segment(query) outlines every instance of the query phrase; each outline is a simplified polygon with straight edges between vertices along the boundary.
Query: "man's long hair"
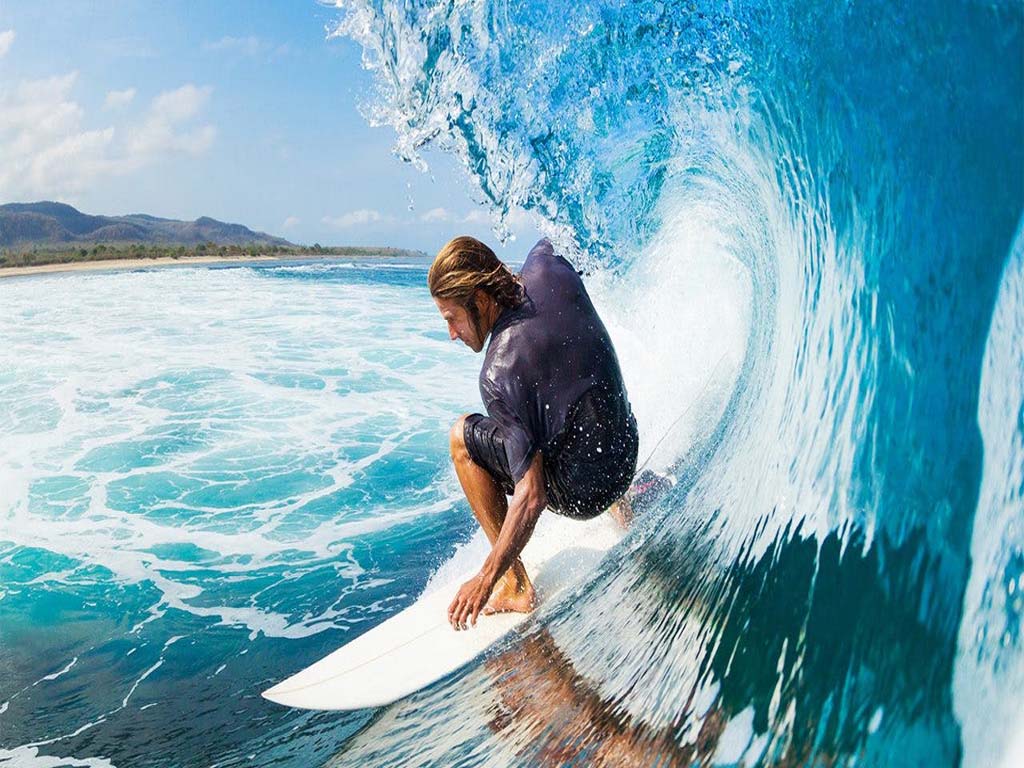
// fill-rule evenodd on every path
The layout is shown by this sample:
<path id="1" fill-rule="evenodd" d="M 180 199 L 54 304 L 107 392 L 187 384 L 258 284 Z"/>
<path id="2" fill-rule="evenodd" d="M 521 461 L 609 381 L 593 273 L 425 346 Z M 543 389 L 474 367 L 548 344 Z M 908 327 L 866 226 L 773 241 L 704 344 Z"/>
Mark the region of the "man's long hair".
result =
<path id="1" fill-rule="evenodd" d="M 512 308 L 519 306 L 523 300 L 523 289 L 519 280 L 486 244 L 472 237 L 461 236 L 453 239 L 444 246 L 435 258 L 428 273 L 428 286 L 432 297 L 455 300 L 467 309 L 479 331 L 479 316 L 474 298 L 477 289 L 489 294 L 501 307 Z"/>

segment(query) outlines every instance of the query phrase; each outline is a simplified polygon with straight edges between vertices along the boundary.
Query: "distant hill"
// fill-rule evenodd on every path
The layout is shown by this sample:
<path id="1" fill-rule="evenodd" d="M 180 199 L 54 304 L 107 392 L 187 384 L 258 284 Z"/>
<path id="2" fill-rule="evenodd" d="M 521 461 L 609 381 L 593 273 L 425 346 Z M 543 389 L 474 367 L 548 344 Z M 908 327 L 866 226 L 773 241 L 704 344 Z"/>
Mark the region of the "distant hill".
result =
<path id="1" fill-rule="evenodd" d="M 66 204 L 46 201 L 34 203 L 15 203 L 0 205 L 0 248 L 62 247 L 74 244 L 131 243 L 171 244 L 188 246 L 210 243 L 221 245 L 270 245 L 288 247 L 294 245 L 287 240 L 251 230 L 243 225 L 220 222 L 206 216 L 191 222 L 159 218 L 143 214 L 120 216 L 96 216 L 85 214 Z"/>

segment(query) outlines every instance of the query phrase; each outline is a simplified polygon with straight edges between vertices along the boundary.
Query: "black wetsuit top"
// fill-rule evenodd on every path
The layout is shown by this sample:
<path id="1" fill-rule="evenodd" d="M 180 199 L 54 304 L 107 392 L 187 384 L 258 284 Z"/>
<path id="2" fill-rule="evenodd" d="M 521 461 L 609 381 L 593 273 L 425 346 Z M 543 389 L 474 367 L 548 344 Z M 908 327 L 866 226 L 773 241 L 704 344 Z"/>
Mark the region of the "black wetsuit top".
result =
<path id="1" fill-rule="evenodd" d="M 494 323 L 479 380 L 482 399 L 490 418 L 500 424 L 513 483 L 521 480 L 538 449 L 547 457 L 553 442 L 558 440 L 573 407 L 585 393 L 596 388 L 606 396 L 621 399 L 628 414 L 628 404 L 620 368 L 610 337 L 594 308 L 579 275 L 566 259 L 554 254 L 551 243 L 544 238 L 531 249 L 520 274 L 526 299 L 518 308 L 506 308 Z"/>

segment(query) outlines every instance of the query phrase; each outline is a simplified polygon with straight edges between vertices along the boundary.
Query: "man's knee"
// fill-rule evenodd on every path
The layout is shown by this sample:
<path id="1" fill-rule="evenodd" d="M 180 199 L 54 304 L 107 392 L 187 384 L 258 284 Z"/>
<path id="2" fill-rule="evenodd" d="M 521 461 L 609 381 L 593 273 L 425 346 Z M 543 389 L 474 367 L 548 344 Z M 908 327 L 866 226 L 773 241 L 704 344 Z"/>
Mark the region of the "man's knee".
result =
<path id="1" fill-rule="evenodd" d="M 458 418 L 451 428 L 449 435 L 451 457 L 456 461 L 468 459 L 468 452 L 465 441 L 465 422 L 468 414 L 465 414 Z"/>

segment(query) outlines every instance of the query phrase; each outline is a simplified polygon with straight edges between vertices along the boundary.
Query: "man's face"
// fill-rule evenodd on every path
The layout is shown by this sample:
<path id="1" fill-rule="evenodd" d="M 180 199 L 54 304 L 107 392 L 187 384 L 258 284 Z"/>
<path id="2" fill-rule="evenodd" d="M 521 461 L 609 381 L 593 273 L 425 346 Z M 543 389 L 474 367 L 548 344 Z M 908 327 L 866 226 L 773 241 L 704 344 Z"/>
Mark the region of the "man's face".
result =
<path id="1" fill-rule="evenodd" d="M 483 340 L 479 335 L 468 310 L 456 301 L 452 299 L 435 298 L 434 301 L 448 326 L 449 335 L 452 340 L 459 339 L 475 352 L 480 352 L 483 348 Z"/>

